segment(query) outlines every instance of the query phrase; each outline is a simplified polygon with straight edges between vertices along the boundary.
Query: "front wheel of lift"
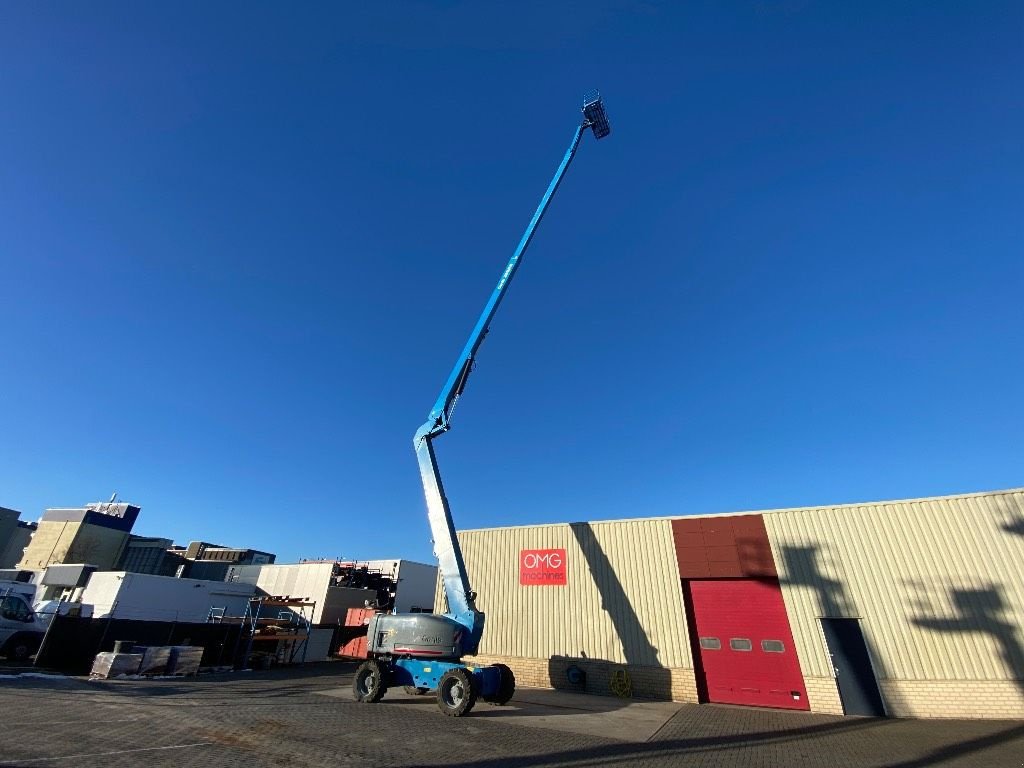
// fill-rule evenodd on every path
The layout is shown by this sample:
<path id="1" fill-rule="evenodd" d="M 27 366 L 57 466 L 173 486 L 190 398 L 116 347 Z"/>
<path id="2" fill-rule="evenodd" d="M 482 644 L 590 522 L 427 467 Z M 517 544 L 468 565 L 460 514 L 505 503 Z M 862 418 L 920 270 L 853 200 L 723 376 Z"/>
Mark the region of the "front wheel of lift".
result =
<path id="1" fill-rule="evenodd" d="M 437 700 L 439 708 L 445 715 L 453 717 L 460 717 L 470 712 L 476 701 L 475 679 L 465 668 L 454 668 L 444 673 L 438 685 L 437 692 Z"/>
<path id="2" fill-rule="evenodd" d="M 353 690 L 356 701 L 367 703 L 374 703 L 380 701 L 383 697 L 387 690 L 385 682 L 385 673 L 381 664 L 373 660 L 369 660 L 360 665 L 356 672 L 353 682 Z"/>
<path id="3" fill-rule="evenodd" d="M 503 664 L 494 664 L 493 667 L 499 671 L 500 679 L 499 687 L 497 691 L 491 695 L 483 697 L 486 702 L 496 705 L 504 705 L 513 697 L 515 690 L 515 678 L 511 669 L 507 666 Z"/>

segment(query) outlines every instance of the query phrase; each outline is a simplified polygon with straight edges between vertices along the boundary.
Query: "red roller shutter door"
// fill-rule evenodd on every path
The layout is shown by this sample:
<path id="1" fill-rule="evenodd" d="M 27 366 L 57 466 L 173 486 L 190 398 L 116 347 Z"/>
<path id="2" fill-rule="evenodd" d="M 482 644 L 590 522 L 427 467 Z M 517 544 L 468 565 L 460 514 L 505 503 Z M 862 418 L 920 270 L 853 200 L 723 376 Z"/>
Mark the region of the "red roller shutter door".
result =
<path id="1" fill-rule="evenodd" d="M 691 599 L 700 664 L 697 673 L 703 674 L 709 702 L 807 710 L 809 706 L 784 603 L 777 580 L 729 579 L 688 581 L 688 592 Z"/>

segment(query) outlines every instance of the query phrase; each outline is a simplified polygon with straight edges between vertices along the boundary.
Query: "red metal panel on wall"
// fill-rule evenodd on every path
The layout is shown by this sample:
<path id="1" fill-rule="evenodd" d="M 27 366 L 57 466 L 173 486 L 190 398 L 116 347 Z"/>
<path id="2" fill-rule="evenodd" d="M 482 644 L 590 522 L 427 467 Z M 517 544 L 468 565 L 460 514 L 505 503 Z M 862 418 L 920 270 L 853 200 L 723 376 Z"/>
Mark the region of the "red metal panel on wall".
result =
<path id="1" fill-rule="evenodd" d="M 731 561 L 709 561 L 708 566 L 708 576 L 712 578 L 722 578 L 735 577 L 739 575 L 739 564 L 737 560 Z"/>
<path id="2" fill-rule="evenodd" d="M 785 607 L 777 579 L 728 579 L 724 580 L 694 580 L 683 583 L 691 612 L 693 630 L 696 634 L 695 653 L 699 686 L 709 702 L 805 710 L 810 709 Z"/>
<path id="3" fill-rule="evenodd" d="M 731 519 L 727 518 L 718 519 L 716 518 L 707 518 L 701 520 L 701 527 L 705 545 L 709 547 L 714 547 L 725 546 L 730 547 L 734 546 L 735 537 Z"/>
<path id="4" fill-rule="evenodd" d="M 776 577 L 777 573 L 763 520 L 760 515 L 741 515 L 726 517 L 704 518 L 680 518 L 671 522 L 681 578 L 730 577 Z"/>

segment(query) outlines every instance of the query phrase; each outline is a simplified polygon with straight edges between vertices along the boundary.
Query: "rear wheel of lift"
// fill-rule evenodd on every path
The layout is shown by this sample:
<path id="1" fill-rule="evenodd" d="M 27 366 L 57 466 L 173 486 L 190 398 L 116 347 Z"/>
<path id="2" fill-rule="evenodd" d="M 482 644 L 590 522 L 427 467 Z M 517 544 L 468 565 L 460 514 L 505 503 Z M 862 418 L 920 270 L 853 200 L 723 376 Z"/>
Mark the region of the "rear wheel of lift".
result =
<path id="1" fill-rule="evenodd" d="M 356 701 L 371 703 L 379 702 L 386 692 L 385 675 L 383 668 L 377 661 L 369 660 L 360 665 L 356 672 L 353 682 L 353 690 Z"/>
<path id="2" fill-rule="evenodd" d="M 513 697 L 515 690 L 515 678 L 511 669 L 507 666 L 503 664 L 494 664 L 491 668 L 497 668 L 499 672 L 500 676 L 499 688 L 496 692 L 488 696 L 483 697 L 486 702 L 496 705 L 504 705 Z"/>
<path id="3" fill-rule="evenodd" d="M 429 691 L 429 688 L 422 687 L 410 686 L 407 685 L 403 687 L 406 694 L 412 695 L 421 696 L 425 694 Z"/>
<path id="4" fill-rule="evenodd" d="M 440 680 L 437 691 L 437 701 L 440 709 L 446 716 L 457 717 L 467 714 L 473 707 L 476 701 L 475 679 L 465 668 L 454 668 L 446 672 Z"/>

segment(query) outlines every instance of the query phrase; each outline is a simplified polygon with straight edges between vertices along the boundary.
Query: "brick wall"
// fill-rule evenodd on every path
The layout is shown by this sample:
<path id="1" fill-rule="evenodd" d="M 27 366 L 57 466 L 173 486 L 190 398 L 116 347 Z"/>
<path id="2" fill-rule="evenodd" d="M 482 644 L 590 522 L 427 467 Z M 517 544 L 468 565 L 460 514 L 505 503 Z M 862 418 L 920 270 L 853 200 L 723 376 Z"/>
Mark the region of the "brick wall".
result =
<path id="1" fill-rule="evenodd" d="M 481 656 L 472 658 L 477 663 L 483 665 L 495 663 L 506 664 L 516 676 L 517 684 L 525 687 L 552 688 L 577 691 L 603 695 L 615 695 L 611 689 L 612 677 L 616 670 L 625 670 L 629 676 L 633 697 L 697 703 L 697 693 L 693 670 L 622 664 L 584 658 L 554 657 L 550 659 L 494 656 Z M 569 683 L 566 673 L 570 666 L 576 666 L 586 673 L 585 687 Z"/>
<path id="2" fill-rule="evenodd" d="M 693 703 L 698 701 L 694 672 L 690 669 L 626 665 L 584 658 L 556 657 L 549 659 L 482 655 L 472 658 L 479 665 L 502 663 L 513 669 L 518 684 L 525 687 L 552 688 L 602 695 L 614 695 L 610 683 L 615 670 L 626 670 L 630 679 L 633 697 Z M 1007 719 L 1024 719 L 1024 681 L 936 681 L 880 680 L 879 684 L 888 714 L 893 717 Z M 811 712 L 842 715 L 843 709 L 835 679 L 830 677 L 804 677 Z M 586 673 L 585 687 L 570 684 L 565 673 L 574 664 Z"/>
<path id="3" fill-rule="evenodd" d="M 836 680 L 831 677 L 805 677 L 804 682 L 807 693 L 810 710 L 817 713 L 843 715 L 843 710 L 839 695 Z"/>
<path id="4" fill-rule="evenodd" d="M 944 718 L 1024 719 L 1024 681 L 968 680 L 964 681 L 879 680 L 879 684 L 888 713 L 895 717 Z"/>

